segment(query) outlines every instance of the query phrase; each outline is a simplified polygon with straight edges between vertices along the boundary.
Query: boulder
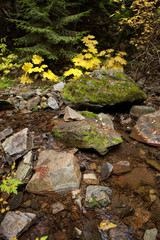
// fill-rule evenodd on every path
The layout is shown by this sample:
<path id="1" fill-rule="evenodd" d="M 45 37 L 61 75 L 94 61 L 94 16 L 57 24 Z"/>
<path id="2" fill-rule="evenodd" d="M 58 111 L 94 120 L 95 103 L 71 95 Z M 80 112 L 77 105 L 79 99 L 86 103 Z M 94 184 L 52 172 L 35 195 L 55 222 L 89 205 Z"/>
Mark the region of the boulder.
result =
<path id="1" fill-rule="evenodd" d="M 26 230 L 31 224 L 34 219 L 35 219 L 36 215 L 32 213 L 23 213 L 19 211 L 13 212 L 9 211 L 5 216 L 1 224 L 0 228 L 0 232 L 7 240 L 11 240 L 16 237 L 20 235 L 19 234 Z"/>
<path id="2" fill-rule="evenodd" d="M 147 98 L 145 93 L 134 83 L 132 79 L 131 79 L 120 70 L 114 69 L 101 69 L 94 71 L 88 75 L 83 76 L 79 79 L 75 81 L 71 81 L 65 85 L 61 93 L 65 103 L 71 107 L 77 107 L 75 108 L 83 107 L 92 109 L 100 109 L 107 106 L 112 106 L 123 102 L 127 102 L 131 103 L 135 102 L 143 102 Z"/>
<path id="3" fill-rule="evenodd" d="M 69 153 L 65 152 L 60 152 L 53 150 L 45 150 L 40 153 L 37 164 L 35 168 L 35 174 L 34 174 L 29 182 L 26 187 L 27 191 L 39 194 L 45 194 L 57 192 L 66 192 L 79 188 L 81 178 L 81 174 L 77 159 L 75 156 Z"/>
<path id="4" fill-rule="evenodd" d="M 130 135 L 130 136 L 138 141 L 151 145 L 155 146 L 160 147 L 160 111 L 156 111 L 156 112 L 144 115 L 141 116 L 138 120 Z"/>
<path id="5" fill-rule="evenodd" d="M 141 116 L 148 113 L 152 113 L 155 112 L 155 109 L 152 107 L 141 105 L 136 105 L 132 106 L 132 108 L 130 109 L 130 113 L 131 115 L 139 118 Z"/>
<path id="6" fill-rule="evenodd" d="M 63 120 L 57 121 L 56 120 L 56 124 L 53 128 L 53 133 L 54 137 L 58 138 L 59 141 L 61 141 L 67 145 L 71 147 L 81 148 L 88 149 L 92 148 L 94 149 L 102 155 L 106 154 L 108 152 L 109 148 L 118 144 L 122 142 L 122 139 L 119 133 L 118 133 L 113 129 L 109 126 L 105 124 L 100 120 L 95 119 L 95 118 L 91 118 L 86 116 L 86 119 L 81 121 L 77 121 L 65 122 Z M 98 115 L 94 114 L 93 113 L 94 117 Z M 91 116 L 91 113 L 89 113 L 89 116 Z"/>
<path id="7" fill-rule="evenodd" d="M 10 137 L 5 140 L 2 145 L 6 155 L 8 161 L 11 162 L 16 160 L 24 155 L 30 150 L 32 149 L 33 145 L 33 137 L 28 128 L 26 128 L 14 134 Z"/>

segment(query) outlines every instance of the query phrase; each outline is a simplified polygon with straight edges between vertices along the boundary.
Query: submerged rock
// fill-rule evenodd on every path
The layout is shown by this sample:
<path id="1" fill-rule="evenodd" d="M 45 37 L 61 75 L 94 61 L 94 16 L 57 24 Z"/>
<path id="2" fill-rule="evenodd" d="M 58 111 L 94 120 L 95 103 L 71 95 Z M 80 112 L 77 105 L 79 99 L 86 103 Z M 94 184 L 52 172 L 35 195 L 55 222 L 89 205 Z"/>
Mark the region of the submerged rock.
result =
<path id="1" fill-rule="evenodd" d="M 2 145 L 4 150 L 7 157 L 7 160 L 10 162 L 14 161 L 26 154 L 28 151 L 32 149 L 33 145 L 33 139 L 32 135 L 29 130 L 30 129 L 26 128 L 14 134 L 10 137 L 5 140 Z"/>
<path id="2" fill-rule="evenodd" d="M 160 111 L 156 111 L 156 112 L 144 115 L 141 116 L 138 120 L 130 135 L 130 136 L 138 141 L 151 145 L 155 146 L 160 147 Z"/>
<path id="3" fill-rule="evenodd" d="M 23 213 L 19 211 L 13 212 L 9 211 L 5 216 L 1 224 L 0 229 L 0 233 L 8 239 L 6 240 L 11 240 L 15 237 L 16 237 L 30 226 L 33 220 L 35 219 L 36 215 L 32 213 Z"/>
<path id="4" fill-rule="evenodd" d="M 91 185 L 87 187 L 86 192 L 85 202 L 85 206 L 91 208 L 97 206 L 106 206 L 110 203 L 109 194 L 110 196 L 112 192 L 110 188 L 101 186 L 93 186 Z"/>
<path id="5" fill-rule="evenodd" d="M 62 92 L 62 96 L 65 102 L 71 106 L 76 107 L 86 107 L 99 109 L 107 106 L 111 106 L 120 103 L 124 102 L 128 102 L 133 103 L 131 102 L 137 101 L 142 102 L 147 98 L 144 92 L 142 92 L 136 84 L 126 75 L 120 70 L 114 69 L 103 69 L 99 70 L 95 70 L 89 75 L 82 76 L 79 80 L 70 82 L 66 84 Z"/>
<path id="6" fill-rule="evenodd" d="M 102 155 L 103 155 L 107 153 L 110 147 L 114 146 L 122 142 L 122 139 L 119 133 L 118 133 L 113 129 L 109 127 L 101 121 L 94 118 L 86 118 L 86 119 L 82 121 L 66 122 L 62 121 L 58 122 L 58 120 L 53 128 L 53 135 L 68 146 L 82 148 L 88 149 L 92 148 L 94 149 Z M 97 115 L 92 113 L 95 118 Z M 91 112 L 89 112 L 89 116 L 91 116 Z"/>
<path id="7" fill-rule="evenodd" d="M 44 194 L 58 192 L 66 192 L 79 188 L 81 178 L 81 174 L 77 159 L 75 156 L 69 153 L 65 152 L 60 152 L 53 150 L 45 150 L 40 153 L 37 164 L 35 168 L 35 174 L 34 174 L 29 182 L 26 187 L 27 191 L 39 194 Z"/>

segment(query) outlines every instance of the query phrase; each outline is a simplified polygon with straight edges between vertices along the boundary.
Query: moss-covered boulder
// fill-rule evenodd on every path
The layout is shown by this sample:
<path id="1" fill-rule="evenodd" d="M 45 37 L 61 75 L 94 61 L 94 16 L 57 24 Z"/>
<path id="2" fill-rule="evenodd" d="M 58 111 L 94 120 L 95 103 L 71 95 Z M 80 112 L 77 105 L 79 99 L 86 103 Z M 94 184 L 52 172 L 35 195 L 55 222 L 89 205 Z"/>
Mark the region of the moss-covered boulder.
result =
<path id="1" fill-rule="evenodd" d="M 70 82 L 66 84 L 62 92 L 62 96 L 65 103 L 71 106 L 76 108 L 81 107 L 94 108 L 99 109 L 106 106 L 110 106 L 124 102 L 130 102 L 128 103 L 137 102 L 142 102 L 147 98 L 145 93 L 141 90 L 139 88 L 131 79 L 120 70 L 110 69 L 102 69 L 100 70 L 96 70 L 88 75 L 82 76 L 79 80 Z"/>
<path id="2" fill-rule="evenodd" d="M 122 139 L 119 133 L 118 133 L 112 128 L 110 124 L 106 124 L 105 122 L 102 122 L 101 118 L 98 118 L 98 115 L 94 114 L 92 115 L 97 118 L 91 118 L 92 114 L 88 113 L 90 117 L 86 117 L 86 119 L 81 121 L 74 121 L 66 122 L 62 120 L 56 122 L 55 126 L 53 128 L 53 133 L 54 137 L 58 138 L 58 140 L 69 146 L 74 147 L 88 149 L 92 148 L 94 149 L 102 155 L 106 154 L 108 152 L 109 148 L 122 142 Z"/>

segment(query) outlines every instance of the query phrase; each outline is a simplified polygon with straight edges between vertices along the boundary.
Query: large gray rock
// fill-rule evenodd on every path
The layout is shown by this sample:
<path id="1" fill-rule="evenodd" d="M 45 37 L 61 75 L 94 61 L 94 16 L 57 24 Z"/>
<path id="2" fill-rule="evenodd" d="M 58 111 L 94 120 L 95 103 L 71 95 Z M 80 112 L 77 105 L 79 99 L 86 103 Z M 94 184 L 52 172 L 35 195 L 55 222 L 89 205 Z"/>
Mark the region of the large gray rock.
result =
<path id="1" fill-rule="evenodd" d="M 148 113 L 152 113 L 155 112 L 155 109 L 152 107 L 141 105 L 134 105 L 130 110 L 130 114 L 134 116 L 139 118 L 141 116 Z"/>
<path id="2" fill-rule="evenodd" d="M 51 109 L 55 110 L 59 110 L 59 106 L 57 102 L 53 97 L 49 97 L 48 100 L 48 105 Z"/>
<path id="3" fill-rule="evenodd" d="M 32 149 L 33 145 L 33 137 L 28 128 L 26 128 L 14 134 L 10 137 L 5 140 L 2 145 L 4 150 L 7 157 L 7 160 L 10 162 L 14 161 L 26 154 L 28 151 Z"/>
<path id="4" fill-rule="evenodd" d="M 56 84 L 54 84 L 53 89 L 54 87 L 54 91 L 58 91 L 59 92 L 64 88 L 65 84 L 66 83 L 60 82 Z"/>
<path id="5" fill-rule="evenodd" d="M 144 115 L 141 116 L 138 120 L 130 135 L 130 136 L 138 141 L 143 142 L 147 144 L 155 146 L 160 147 L 160 111 L 156 111 L 156 112 Z"/>
<path id="6" fill-rule="evenodd" d="M 77 159 L 75 156 L 69 153 L 65 152 L 60 152 L 53 150 L 45 150 L 40 153 L 37 164 L 35 168 L 35 173 L 31 179 L 26 187 L 27 191 L 35 193 L 44 194 L 56 192 L 67 192 L 73 189 L 75 189 L 79 188 L 81 178 L 81 174 Z"/>
<path id="7" fill-rule="evenodd" d="M 15 237 L 16 237 L 30 226 L 33 220 L 35 219 L 36 215 L 32 213 L 23 213 L 19 211 L 13 212 L 9 211 L 5 216 L 1 224 L 0 228 L 0 232 L 7 240 L 11 240 Z"/>
<path id="8" fill-rule="evenodd" d="M 98 152 L 103 155 L 107 153 L 110 147 L 114 146 L 122 142 L 122 139 L 119 133 L 118 133 L 113 129 L 112 128 L 101 121 L 93 118 L 87 118 L 86 116 L 86 119 L 82 121 L 63 122 L 61 119 L 59 123 L 57 122 L 53 129 L 53 135 L 58 138 L 59 141 L 61 141 L 67 145 L 73 147 L 80 148 L 84 148 L 88 149 L 92 148 L 96 150 Z M 92 113 L 94 116 L 98 116 L 97 115 Z M 92 114 L 90 113 L 89 113 L 90 116 Z"/>
<path id="9" fill-rule="evenodd" d="M 120 70 L 114 69 L 102 69 L 100 70 L 96 70 L 88 75 L 83 76 L 79 79 L 75 81 L 71 81 L 66 84 L 62 92 L 62 96 L 66 104 L 72 107 L 77 107 L 75 108 L 82 107 L 99 109 L 107 106 L 112 106 L 124 102 L 129 102 L 131 103 L 135 101 L 141 102 L 146 100 L 146 96 L 134 82 L 126 75 Z"/>

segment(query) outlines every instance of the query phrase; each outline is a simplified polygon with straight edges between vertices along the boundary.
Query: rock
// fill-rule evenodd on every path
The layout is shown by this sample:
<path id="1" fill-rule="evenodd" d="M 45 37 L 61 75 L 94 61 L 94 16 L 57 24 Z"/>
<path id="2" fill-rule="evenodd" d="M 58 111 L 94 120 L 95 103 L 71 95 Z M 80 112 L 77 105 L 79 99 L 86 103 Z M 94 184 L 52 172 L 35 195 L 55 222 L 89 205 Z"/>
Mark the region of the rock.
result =
<path id="1" fill-rule="evenodd" d="M 31 176 L 33 168 L 32 160 L 33 156 L 32 151 L 29 151 L 23 158 L 23 160 L 19 163 L 16 173 L 16 179 L 17 179 L 22 182 L 24 183 L 26 182 L 26 178 L 30 176 Z"/>
<path id="2" fill-rule="evenodd" d="M 27 208 L 31 206 L 31 200 L 27 200 L 29 201 L 24 202 L 21 206 L 24 208 Z"/>
<path id="3" fill-rule="evenodd" d="M 41 97 L 37 96 L 31 99 L 27 102 L 27 106 L 26 104 L 28 110 L 33 110 L 35 106 L 36 107 L 40 102 L 40 98 Z"/>
<path id="4" fill-rule="evenodd" d="M 127 161 L 120 161 L 120 162 L 113 164 L 113 174 L 117 175 L 121 175 L 126 173 L 131 172 L 132 169 L 129 162 Z"/>
<path id="5" fill-rule="evenodd" d="M 109 163 L 106 163 L 102 165 L 101 168 L 101 178 L 102 180 L 106 180 L 110 175 L 113 169 L 113 165 Z"/>
<path id="6" fill-rule="evenodd" d="M 156 199 L 153 203 L 151 207 L 151 217 L 154 221 L 159 222 L 160 222 L 160 200 L 158 199 Z"/>
<path id="7" fill-rule="evenodd" d="M 58 138 L 58 140 L 71 147 L 82 148 L 90 149 L 91 148 L 95 149 L 98 152 L 102 155 L 105 155 L 111 147 L 118 144 L 122 142 L 122 139 L 120 135 L 113 129 L 109 128 L 105 125 L 103 126 L 101 121 L 99 119 L 99 121 L 93 118 L 86 118 L 86 119 L 82 121 L 68 122 L 64 122 L 60 120 L 60 122 L 57 121 L 55 126 L 53 128 L 53 135 Z"/>
<path id="8" fill-rule="evenodd" d="M 109 239 L 112 240 L 132 240 L 130 239 L 136 240 L 140 240 L 138 235 L 137 234 L 135 230 L 130 229 L 126 226 L 123 224 L 124 225 L 120 224 L 115 228 L 113 228 L 109 230 Z"/>
<path id="9" fill-rule="evenodd" d="M 133 213 L 133 208 L 129 205 L 127 203 L 123 202 L 120 200 L 114 200 L 113 198 L 112 202 L 111 207 L 112 205 L 113 213 L 121 218 L 121 219 L 127 216 L 131 215 L 132 211 Z"/>
<path id="10" fill-rule="evenodd" d="M 55 110 L 59 110 L 59 107 L 57 102 L 53 97 L 49 97 L 48 100 L 48 105 L 51 109 Z"/>
<path id="11" fill-rule="evenodd" d="M 146 159 L 146 163 L 153 168 L 158 171 L 160 171 L 160 164 L 157 162 L 153 160 L 150 160 Z"/>
<path id="12" fill-rule="evenodd" d="M 65 111 L 64 118 L 65 121 L 78 120 L 84 120 L 85 118 L 80 114 L 74 110 L 72 109 L 68 106 L 63 110 Z"/>
<path id="13" fill-rule="evenodd" d="M 83 229 L 83 233 L 86 240 L 102 240 L 101 235 L 98 229 L 98 224 L 99 224 L 98 220 L 91 220 L 93 221 L 89 221 L 84 225 Z"/>
<path id="14" fill-rule="evenodd" d="M 28 100 L 30 98 L 34 97 L 36 94 L 36 92 L 31 90 L 32 91 L 29 91 L 22 93 L 22 97 L 26 100 Z"/>
<path id="15" fill-rule="evenodd" d="M 87 173 L 83 175 L 83 181 L 87 183 L 88 184 L 99 184 L 99 180 L 97 179 L 96 174 L 92 173 Z"/>
<path id="16" fill-rule="evenodd" d="M 114 126 L 110 116 L 108 114 L 100 113 L 98 115 L 98 119 L 104 123 L 108 128 L 114 129 Z"/>
<path id="17" fill-rule="evenodd" d="M 158 232 L 156 228 L 152 228 L 154 229 L 148 229 L 146 230 L 144 235 L 143 240 L 156 240 L 156 237 Z"/>
<path id="18" fill-rule="evenodd" d="M 28 151 L 32 149 L 33 145 L 33 138 L 28 128 L 26 128 L 14 134 L 10 137 L 5 140 L 2 145 L 7 157 L 7 160 L 10 162 L 14 161 L 26 154 Z"/>
<path id="19" fill-rule="evenodd" d="M 29 182 L 26 187 L 27 191 L 39 194 L 45 194 L 57 192 L 67 192 L 72 190 L 73 189 L 79 188 L 81 178 L 81 174 L 77 159 L 75 156 L 69 153 L 65 152 L 60 152 L 53 150 L 45 150 L 40 153 L 37 164 L 35 168 L 35 173 Z"/>
<path id="20" fill-rule="evenodd" d="M 36 215 L 32 213 L 23 213 L 19 211 L 13 212 L 9 211 L 5 216 L 1 224 L 0 231 L 1 234 L 7 238 L 7 240 L 11 240 L 15 237 L 20 236 L 18 235 L 27 229 L 28 229 L 30 225 L 31 225 L 33 220 L 35 219 Z"/>
<path id="21" fill-rule="evenodd" d="M 54 91 L 62 92 L 60 91 L 64 88 L 65 84 L 66 83 L 60 82 L 56 84 L 54 84 L 53 89 L 54 87 Z"/>
<path id="22" fill-rule="evenodd" d="M 19 109 L 20 110 L 25 110 L 26 105 L 24 100 L 21 100 L 19 103 L 19 107 L 18 105 Z"/>
<path id="23" fill-rule="evenodd" d="M 48 108 L 49 107 L 47 102 L 43 101 L 40 103 L 41 108 L 44 109 Z"/>
<path id="24" fill-rule="evenodd" d="M 39 205 L 36 199 L 32 199 L 31 202 L 31 208 L 34 210 L 38 210 L 39 209 Z"/>
<path id="25" fill-rule="evenodd" d="M 10 203 L 9 204 L 9 208 L 10 210 L 14 210 L 18 208 L 20 206 L 21 206 L 22 201 L 23 197 L 23 192 L 19 192 L 17 193 L 19 194 L 15 195 L 14 196 Z"/>
<path id="26" fill-rule="evenodd" d="M 155 112 L 155 109 L 152 107 L 141 105 L 134 105 L 130 110 L 130 114 L 135 117 L 139 117 L 138 118 L 143 115 L 149 113 L 151 113 Z"/>
<path id="27" fill-rule="evenodd" d="M 10 102 L 12 101 L 0 99 L 0 110 L 3 110 L 14 109 L 14 107 L 13 103 Z"/>
<path id="28" fill-rule="evenodd" d="M 65 209 L 64 205 L 59 202 L 57 202 L 52 205 L 53 212 L 52 210 L 53 214 L 55 214 L 59 212 L 64 210 Z"/>
<path id="29" fill-rule="evenodd" d="M 94 186 L 90 185 L 92 186 L 88 186 L 86 190 L 85 205 L 87 207 L 91 208 L 97 206 L 107 206 L 110 202 L 109 196 L 107 195 L 111 195 L 112 192 L 110 188 L 101 186 Z"/>
<path id="30" fill-rule="evenodd" d="M 79 108 L 82 107 L 98 109 L 108 106 L 112 106 L 124 102 L 128 102 L 133 103 L 131 102 L 137 101 L 141 102 L 146 100 L 146 96 L 132 80 L 120 70 L 114 69 L 99 69 L 101 70 L 96 70 L 89 74 L 90 75 L 85 75 L 76 81 L 71 81 L 66 84 L 61 94 L 63 98 L 65 103 L 71 107 Z"/>
<path id="31" fill-rule="evenodd" d="M 160 111 L 156 111 L 156 112 L 150 114 L 142 115 L 138 120 L 130 135 L 130 136 L 138 141 L 151 145 L 155 146 L 160 147 Z"/>
<path id="32" fill-rule="evenodd" d="M 9 127 L 5 129 L 1 132 L 0 133 L 0 141 L 4 140 L 5 138 L 13 133 L 13 129 L 10 127 Z"/>
<path id="33" fill-rule="evenodd" d="M 128 186 L 129 187 L 134 188 L 139 186 L 146 185 L 154 186 L 155 182 L 154 183 L 154 178 L 151 172 L 145 167 L 136 167 L 138 168 L 134 168 L 132 172 L 119 177 L 117 183 L 119 186 L 124 187 Z"/>

